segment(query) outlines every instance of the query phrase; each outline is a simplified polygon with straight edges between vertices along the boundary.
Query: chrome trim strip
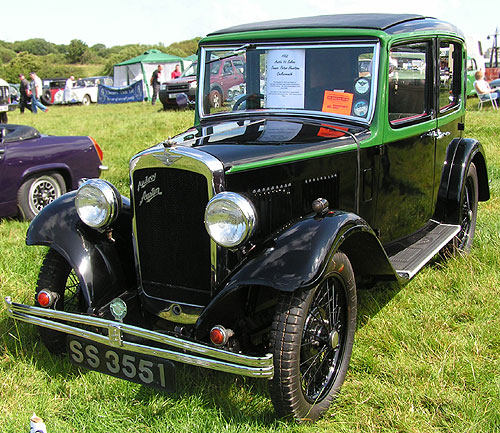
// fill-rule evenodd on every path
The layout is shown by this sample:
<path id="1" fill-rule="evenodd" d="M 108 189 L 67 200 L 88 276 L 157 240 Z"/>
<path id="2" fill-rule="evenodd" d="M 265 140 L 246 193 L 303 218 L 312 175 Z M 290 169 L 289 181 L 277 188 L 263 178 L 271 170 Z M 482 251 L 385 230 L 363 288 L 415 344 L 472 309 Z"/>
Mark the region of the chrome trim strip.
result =
<path id="1" fill-rule="evenodd" d="M 272 354 L 267 354 L 262 357 L 256 357 L 230 352 L 198 343 L 167 335 L 130 325 L 90 316 L 86 316 L 55 310 L 13 303 L 10 297 L 5 297 L 8 315 L 14 319 L 84 338 L 111 347 L 120 347 L 125 350 L 219 371 L 259 378 L 272 378 L 274 371 Z M 123 340 L 123 334 L 127 334 L 175 347 L 182 350 L 183 353 L 162 348 L 130 342 Z M 108 330 L 108 336 L 96 333 L 89 330 L 50 320 L 48 319 L 62 320 L 92 327 L 96 327 Z M 202 356 L 185 353 L 186 351 L 195 353 Z"/>

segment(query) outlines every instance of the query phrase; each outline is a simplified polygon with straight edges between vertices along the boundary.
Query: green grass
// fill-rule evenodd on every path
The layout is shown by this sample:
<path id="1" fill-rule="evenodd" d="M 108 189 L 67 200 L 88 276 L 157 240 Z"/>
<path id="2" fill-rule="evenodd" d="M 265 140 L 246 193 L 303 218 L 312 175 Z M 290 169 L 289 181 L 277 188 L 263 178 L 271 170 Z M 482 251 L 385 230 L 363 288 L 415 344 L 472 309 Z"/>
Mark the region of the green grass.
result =
<path id="1" fill-rule="evenodd" d="M 342 392 L 326 416 L 315 425 L 298 426 L 275 418 L 264 382 L 182 366 L 178 368 L 178 392 L 170 395 L 97 373 L 73 367 L 66 359 L 52 356 L 43 347 L 33 326 L 15 322 L 7 318 L 4 307 L 0 308 L 0 426 L 4 433 L 27 431 L 33 410 L 46 421 L 48 433 L 71 432 L 257 432 L 500 432 L 500 211 L 500 151 L 498 147 L 500 134 L 500 114 L 491 110 L 476 111 L 473 100 L 467 116 L 466 135 L 480 139 L 487 152 L 491 200 L 480 204 L 475 243 L 470 255 L 432 263 L 424 268 L 409 284 L 401 289 L 382 287 L 359 293 L 360 311 L 352 362 Z M 52 107 L 47 114 L 10 114 L 10 122 L 34 125 L 43 132 L 53 134 L 92 135 L 102 147 L 109 170 L 103 177 L 117 184 L 121 192 L 128 195 L 128 161 L 133 154 L 191 126 L 193 112 L 163 112 L 146 104 L 125 104 L 116 106 Z M 0 296 L 10 295 L 17 301 L 31 303 L 44 248 L 24 246 L 24 238 L 28 223 L 4 219 L 0 223 Z"/>

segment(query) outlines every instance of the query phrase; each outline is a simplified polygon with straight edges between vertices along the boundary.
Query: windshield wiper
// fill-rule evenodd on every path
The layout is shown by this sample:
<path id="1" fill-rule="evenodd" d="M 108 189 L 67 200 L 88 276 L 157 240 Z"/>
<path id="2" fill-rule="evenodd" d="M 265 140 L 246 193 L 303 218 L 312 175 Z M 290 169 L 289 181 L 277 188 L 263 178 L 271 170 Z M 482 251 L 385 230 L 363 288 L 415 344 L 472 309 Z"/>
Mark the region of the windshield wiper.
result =
<path id="1" fill-rule="evenodd" d="M 232 51 L 231 53 L 224 56 L 213 59 L 205 62 L 205 64 L 210 64 L 214 62 L 230 58 L 244 54 L 249 50 L 254 49 L 255 49 L 257 45 L 248 43 Z"/>

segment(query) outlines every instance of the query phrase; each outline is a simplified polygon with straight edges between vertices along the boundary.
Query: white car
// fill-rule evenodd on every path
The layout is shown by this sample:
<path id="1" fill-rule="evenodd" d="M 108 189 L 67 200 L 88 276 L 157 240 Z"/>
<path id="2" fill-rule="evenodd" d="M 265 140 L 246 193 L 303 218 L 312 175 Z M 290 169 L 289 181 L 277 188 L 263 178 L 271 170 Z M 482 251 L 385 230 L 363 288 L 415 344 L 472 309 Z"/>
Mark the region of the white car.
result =
<path id="1" fill-rule="evenodd" d="M 78 80 L 76 85 L 70 90 L 69 97 L 65 98 L 64 90 L 61 90 L 56 93 L 54 97 L 54 104 L 69 104 L 80 103 L 84 105 L 90 105 L 91 102 L 96 104 L 98 95 L 98 84 L 102 84 L 108 86 L 113 86 L 113 78 L 108 76 L 100 76 L 98 77 L 90 77 Z"/>

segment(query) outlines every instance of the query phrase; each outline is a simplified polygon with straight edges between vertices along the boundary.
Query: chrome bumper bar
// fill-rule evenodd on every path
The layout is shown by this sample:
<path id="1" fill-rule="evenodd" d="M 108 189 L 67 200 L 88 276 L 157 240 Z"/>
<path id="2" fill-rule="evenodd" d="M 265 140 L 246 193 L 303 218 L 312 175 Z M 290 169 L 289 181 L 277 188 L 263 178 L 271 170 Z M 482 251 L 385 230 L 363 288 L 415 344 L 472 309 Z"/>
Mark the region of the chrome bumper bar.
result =
<path id="1" fill-rule="evenodd" d="M 138 327 L 106 319 L 25 305 L 12 302 L 11 297 L 5 297 L 8 314 L 11 318 L 83 338 L 112 347 L 196 366 L 241 375 L 260 378 L 273 378 L 273 358 L 270 353 L 262 357 L 254 357 L 231 352 Z M 177 351 L 130 342 L 123 339 L 124 334 L 167 345 L 180 350 Z M 107 335 L 80 328 L 74 324 L 87 326 L 107 331 Z"/>

